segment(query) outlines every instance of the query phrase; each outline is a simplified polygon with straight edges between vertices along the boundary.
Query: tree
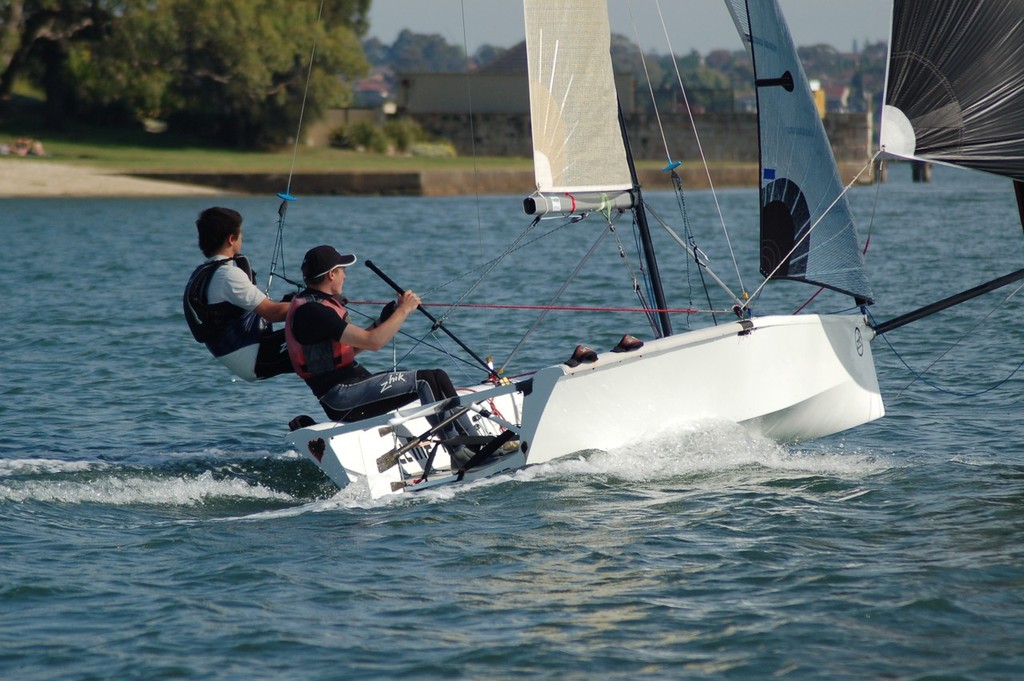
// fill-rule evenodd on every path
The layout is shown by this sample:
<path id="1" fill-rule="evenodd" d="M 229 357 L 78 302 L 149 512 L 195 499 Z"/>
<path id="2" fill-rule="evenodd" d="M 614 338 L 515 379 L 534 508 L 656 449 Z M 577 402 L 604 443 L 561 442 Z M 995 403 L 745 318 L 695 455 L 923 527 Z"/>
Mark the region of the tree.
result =
<path id="1" fill-rule="evenodd" d="M 507 52 L 509 48 L 500 47 L 488 44 L 483 44 L 473 53 L 473 60 L 479 68 L 484 68 L 499 58 Z"/>
<path id="2" fill-rule="evenodd" d="M 396 73 L 411 72 L 436 72 L 457 73 L 466 70 L 467 64 L 465 52 L 461 47 L 451 45 L 439 34 L 418 34 L 408 30 L 403 30 L 390 49 L 389 64 Z"/>
<path id="3" fill-rule="evenodd" d="M 24 73 L 30 61 L 41 65 L 48 107 L 66 114 L 118 122 L 149 117 L 163 118 L 180 129 L 200 132 L 230 145 L 249 146 L 281 142 L 296 131 L 309 74 L 306 114 L 313 118 L 323 108 L 344 104 L 351 95 L 344 81 L 359 77 L 368 70 L 358 38 L 366 31 L 369 0 L 326 0 L 319 14 L 320 3 L 281 0 L 0 0 L 5 22 L 1 38 L 9 41 L 9 21 L 21 17 L 21 52 L 5 52 L 18 69 L 7 68 L 6 73 Z M 309 64 L 314 42 L 317 48 L 312 71 Z M 49 28 L 29 30 L 41 24 Z"/>
<path id="4" fill-rule="evenodd" d="M 310 77 L 307 112 L 312 118 L 324 108 L 344 105 L 352 94 L 341 80 L 363 75 L 367 69 L 352 16 L 365 16 L 369 0 L 335 0 L 326 5 L 321 21 L 317 20 L 315 3 L 296 4 L 293 0 L 265 0 L 242 3 L 231 0 L 205 1 L 197 11 L 190 7 L 195 1 L 179 0 L 175 15 L 181 48 L 172 61 L 176 78 L 170 93 L 177 110 L 168 118 L 188 129 L 200 131 L 209 126 L 222 141 L 241 146 L 281 142 L 296 130 L 308 72 Z M 309 59 L 315 40 L 316 48 L 314 68 L 309 72 Z"/>
<path id="5" fill-rule="evenodd" d="M 15 80 L 34 65 L 47 97 L 47 119 L 52 123 L 60 123 L 65 112 L 65 104 L 74 94 L 66 69 L 67 56 L 73 41 L 93 39 L 102 32 L 111 20 L 112 7 L 118 3 L 99 0 L 0 0 L 0 100 L 10 97 Z"/>

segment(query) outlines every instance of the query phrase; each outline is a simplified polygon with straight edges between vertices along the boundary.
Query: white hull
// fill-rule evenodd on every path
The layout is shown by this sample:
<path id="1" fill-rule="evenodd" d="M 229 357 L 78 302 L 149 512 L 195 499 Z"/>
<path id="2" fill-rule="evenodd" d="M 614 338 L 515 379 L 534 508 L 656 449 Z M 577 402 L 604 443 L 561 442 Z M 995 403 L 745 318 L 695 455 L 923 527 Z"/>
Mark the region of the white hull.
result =
<path id="1" fill-rule="evenodd" d="M 474 400 L 503 419 L 517 434 L 521 448 L 466 471 L 467 480 L 592 449 L 612 450 L 697 423 L 722 420 L 740 424 L 754 433 L 782 442 L 822 437 L 880 418 L 884 413 L 869 343 L 874 334 L 862 317 L 850 315 L 763 316 L 647 342 L 641 349 L 627 353 L 602 353 L 596 362 L 574 367 L 555 365 L 537 372 L 530 381 L 494 388 L 478 386 L 463 401 Z M 352 424 L 324 423 L 289 433 L 288 442 L 311 457 L 340 488 L 357 479 L 367 479 L 373 498 L 454 481 L 456 477 L 434 473 L 427 484 L 409 484 L 417 479 L 426 450 L 404 454 L 399 463 L 380 474 L 376 461 L 408 438 L 428 430 L 427 420 L 405 409 L 388 416 Z M 307 444 L 323 438 L 325 451 L 318 461 Z M 481 418 L 479 426 L 496 435 L 503 427 Z M 433 467 L 444 469 L 449 462 L 441 447 Z M 390 419 L 394 426 L 382 435 L 379 428 Z"/>

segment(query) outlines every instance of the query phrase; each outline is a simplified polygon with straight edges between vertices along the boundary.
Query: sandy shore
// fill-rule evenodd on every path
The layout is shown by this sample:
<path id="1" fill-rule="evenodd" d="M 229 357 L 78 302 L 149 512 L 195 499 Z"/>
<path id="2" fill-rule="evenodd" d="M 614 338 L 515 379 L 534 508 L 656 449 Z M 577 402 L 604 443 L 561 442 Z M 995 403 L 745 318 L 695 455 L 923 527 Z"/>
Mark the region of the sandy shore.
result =
<path id="1" fill-rule="evenodd" d="M 107 197 L 194 196 L 224 194 L 224 190 L 201 186 L 136 178 L 118 174 L 114 171 L 75 165 L 71 166 L 43 158 L 19 157 L 2 157 L 0 161 L 0 198 L 57 197 Z"/>

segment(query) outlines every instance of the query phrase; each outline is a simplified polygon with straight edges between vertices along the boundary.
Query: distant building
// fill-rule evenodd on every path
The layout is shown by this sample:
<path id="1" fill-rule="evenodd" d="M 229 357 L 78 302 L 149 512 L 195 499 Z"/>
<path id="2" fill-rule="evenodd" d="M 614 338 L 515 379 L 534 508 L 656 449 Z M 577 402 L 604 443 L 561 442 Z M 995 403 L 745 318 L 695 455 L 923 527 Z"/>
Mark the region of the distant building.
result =
<path id="1" fill-rule="evenodd" d="M 499 58 L 480 70 L 468 75 L 464 73 L 403 73 L 398 75 L 396 99 L 399 113 L 415 116 L 426 114 L 529 114 L 529 92 L 527 78 L 526 45 L 524 41 L 504 52 Z M 620 93 L 632 93 L 634 89 L 634 76 L 627 74 L 616 74 L 616 87 Z M 620 102 L 625 113 L 631 113 L 636 107 L 631 96 Z"/>

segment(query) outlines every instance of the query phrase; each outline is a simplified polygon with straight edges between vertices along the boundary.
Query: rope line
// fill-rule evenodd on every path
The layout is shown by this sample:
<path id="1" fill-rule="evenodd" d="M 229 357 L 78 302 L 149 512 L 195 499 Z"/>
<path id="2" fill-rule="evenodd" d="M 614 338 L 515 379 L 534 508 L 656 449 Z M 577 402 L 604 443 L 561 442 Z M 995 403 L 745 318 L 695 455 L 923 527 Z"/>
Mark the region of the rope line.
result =
<path id="1" fill-rule="evenodd" d="M 915 379 L 902 388 L 896 395 L 897 399 L 916 382 L 920 381 L 939 392 L 957 397 L 966 398 L 976 397 L 997 389 L 1013 378 L 1024 366 L 1023 359 L 1007 376 L 986 388 L 972 393 L 966 393 L 944 388 L 925 378 L 925 374 L 931 371 L 933 367 L 954 349 L 965 339 L 976 331 L 976 329 L 1004 305 L 1024 287 L 1024 283 L 1022 283 L 989 311 L 982 319 L 957 339 L 922 371 L 918 372 L 901 356 L 886 336 L 882 333 L 882 338 L 898 360 L 904 365 Z M 868 313 L 873 325 L 875 319 Z"/>
<path id="2" fill-rule="evenodd" d="M 278 209 L 278 217 L 277 232 L 265 294 L 269 297 L 274 277 L 276 276 L 300 288 L 297 284 L 285 276 L 283 236 L 288 203 L 297 200 L 291 193 L 291 186 L 295 170 L 304 117 L 308 96 L 324 5 L 324 0 L 320 1 L 310 53 L 306 77 L 300 108 L 289 171 L 284 192 L 277 195 L 282 201 Z M 278 265 L 280 261 L 282 272 L 278 274 Z"/>
<path id="3" fill-rule="evenodd" d="M 679 88 L 694 136 L 718 215 L 724 238 L 726 242 L 741 291 L 746 291 L 741 272 L 714 183 L 698 129 L 688 99 L 688 94 L 683 82 L 669 33 L 662 13 L 660 1 L 656 5 L 663 30 Z M 671 168 L 671 158 L 669 158 Z"/>
<path id="4" fill-rule="evenodd" d="M 609 234 L 609 230 L 602 230 L 602 231 L 591 247 L 555 294 L 550 304 L 553 305 L 561 296 L 596 251 L 599 246 Z M 498 372 L 502 373 L 509 363 L 514 357 L 528 338 L 534 333 L 548 313 L 548 310 L 542 310 L 541 313 L 530 328 L 523 336 L 499 367 Z"/>
<path id="5" fill-rule="evenodd" d="M 694 308 L 649 308 L 552 305 L 500 304 L 472 303 L 434 303 L 422 302 L 421 306 L 428 307 L 488 309 L 539 311 L 610 312 L 645 313 L 649 312 L 686 313 L 719 313 L 727 311 L 710 309 L 705 310 Z M 391 301 L 365 300 L 367 301 L 349 301 L 349 305 L 384 305 Z"/>

